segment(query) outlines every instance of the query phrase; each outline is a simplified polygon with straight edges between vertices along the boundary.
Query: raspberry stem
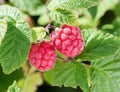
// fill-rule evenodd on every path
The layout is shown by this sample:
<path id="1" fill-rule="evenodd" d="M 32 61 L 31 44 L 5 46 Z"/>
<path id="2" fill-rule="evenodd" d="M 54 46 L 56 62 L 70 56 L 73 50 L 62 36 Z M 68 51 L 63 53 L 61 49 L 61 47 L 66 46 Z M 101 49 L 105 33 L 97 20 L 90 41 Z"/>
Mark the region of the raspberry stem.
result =
<path id="1" fill-rule="evenodd" d="M 67 62 L 74 61 L 72 59 L 68 58 L 66 58 L 66 59 L 58 56 L 56 57 L 64 61 L 69 61 Z"/>
<path id="2" fill-rule="evenodd" d="M 26 77 L 22 88 L 23 89 L 22 92 L 25 92 L 26 90 L 28 81 L 31 75 L 34 71 L 35 71 L 37 70 L 33 67 L 30 67 L 30 68 Z"/>
<path id="3" fill-rule="evenodd" d="M 51 28 L 55 28 L 55 26 L 51 25 L 51 22 L 49 23 L 48 24 L 45 28 L 47 33 L 49 34 L 50 33 L 49 30 Z"/>

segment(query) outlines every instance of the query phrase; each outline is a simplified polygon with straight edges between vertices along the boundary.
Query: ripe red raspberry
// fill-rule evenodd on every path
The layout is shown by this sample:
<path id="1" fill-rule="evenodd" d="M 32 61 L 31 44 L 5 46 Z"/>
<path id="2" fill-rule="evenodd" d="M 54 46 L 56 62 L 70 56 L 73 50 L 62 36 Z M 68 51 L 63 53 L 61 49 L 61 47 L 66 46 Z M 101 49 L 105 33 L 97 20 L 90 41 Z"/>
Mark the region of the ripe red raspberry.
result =
<path id="1" fill-rule="evenodd" d="M 41 44 L 35 43 L 33 44 L 31 48 L 29 54 L 29 58 L 28 56 L 31 65 L 33 66 L 42 72 L 47 71 L 51 69 L 55 66 L 56 60 L 56 53 L 54 48 L 51 44 L 50 42 L 42 42 Z"/>
<path id="2" fill-rule="evenodd" d="M 51 34 L 50 33 L 50 38 L 51 36 L 53 46 L 63 54 L 67 56 L 72 58 L 78 55 L 83 51 L 84 47 L 84 41 L 80 31 L 79 27 L 75 26 L 69 26 L 64 24 L 62 27 L 63 28 L 57 29 L 56 30 L 56 31 Z"/>

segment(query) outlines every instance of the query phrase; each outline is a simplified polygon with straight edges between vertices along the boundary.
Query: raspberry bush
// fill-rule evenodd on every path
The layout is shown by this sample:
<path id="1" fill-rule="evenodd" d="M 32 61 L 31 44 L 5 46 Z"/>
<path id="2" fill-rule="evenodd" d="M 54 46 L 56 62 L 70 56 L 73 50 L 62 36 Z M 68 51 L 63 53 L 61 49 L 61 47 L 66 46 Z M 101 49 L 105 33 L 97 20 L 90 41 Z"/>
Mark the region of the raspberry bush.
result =
<path id="1" fill-rule="evenodd" d="M 58 91 L 66 92 L 66 90 L 69 92 L 73 91 L 76 92 L 119 92 L 120 88 L 120 40 L 120 0 L 0 0 L 0 82 L 0 92 L 36 92 Z M 56 90 L 56 86 L 58 86 Z"/>

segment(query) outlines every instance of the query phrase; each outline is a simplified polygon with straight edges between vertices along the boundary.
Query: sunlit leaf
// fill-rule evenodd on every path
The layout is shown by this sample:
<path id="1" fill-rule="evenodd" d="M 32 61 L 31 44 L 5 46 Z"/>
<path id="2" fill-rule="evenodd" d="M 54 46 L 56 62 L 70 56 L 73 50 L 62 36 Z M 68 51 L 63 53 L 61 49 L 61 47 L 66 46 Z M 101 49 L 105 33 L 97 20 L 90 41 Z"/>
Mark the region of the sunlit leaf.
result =
<path id="1" fill-rule="evenodd" d="M 85 43 L 85 47 L 83 51 L 78 57 L 78 58 L 83 60 L 84 61 L 91 61 L 95 60 L 100 59 L 113 54 L 117 51 L 120 46 L 120 39 L 108 33 L 101 30 L 89 29 L 84 30 L 82 31 Z"/>
<path id="2" fill-rule="evenodd" d="M 53 86 L 60 86 L 64 85 L 66 87 L 71 87 L 76 88 L 78 86 L 83 90 L 85 91 L 83 92 L 90 92 L 90 89 L 88 85 L 89 83 L 88 84 L 88 79 L 87 72 L 83 64 L 76 62 L 71 62 L 65 63 L 61 61 L 58 61 L 54 69 L 50 71 L 44 73 L 44 76 L 45 80 Z"/>
<path id="3" fill-rule="evenodd" d="M 21 92 L 19 86 L 18 88 L 17 84 L 15 80 L 14 83 L 10 86 L 9 87 L 7 91 L 8 92 Z"/>
<path id="4" fill-rule="evenodd" d="M 2 42 L 0 46 L 0 62 L 3 69 L 3 72 L 7 74 L 8 74 L 14 71 L 19 68 L 20 68 L 20 67 L 26 60 L 29 50 L 31 42 L 31 32 L 27 24 L 23 18 L 19 10 L 13 7 L 6 5 L 1 5 L 0 8 L 0 18 L 5 17 L 7 18 L 7 31 Z"/>

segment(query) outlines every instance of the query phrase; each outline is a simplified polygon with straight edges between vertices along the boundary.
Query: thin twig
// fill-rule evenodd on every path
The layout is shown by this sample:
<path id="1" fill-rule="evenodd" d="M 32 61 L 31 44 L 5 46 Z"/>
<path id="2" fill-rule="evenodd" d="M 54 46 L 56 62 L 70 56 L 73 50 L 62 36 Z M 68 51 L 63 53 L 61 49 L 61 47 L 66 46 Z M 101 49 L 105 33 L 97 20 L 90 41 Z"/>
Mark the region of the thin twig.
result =
<path id="1" fill-rule="evenodd" d="M 69 62 L 73 60 L 69 58 L 66 59 L 58 56 L 56 57 L 64 61 L 68 61 Z"/>

